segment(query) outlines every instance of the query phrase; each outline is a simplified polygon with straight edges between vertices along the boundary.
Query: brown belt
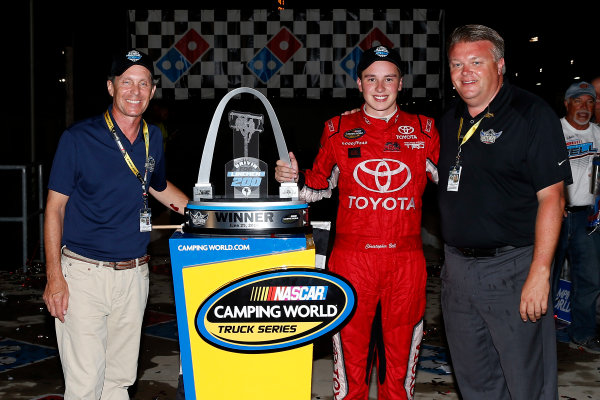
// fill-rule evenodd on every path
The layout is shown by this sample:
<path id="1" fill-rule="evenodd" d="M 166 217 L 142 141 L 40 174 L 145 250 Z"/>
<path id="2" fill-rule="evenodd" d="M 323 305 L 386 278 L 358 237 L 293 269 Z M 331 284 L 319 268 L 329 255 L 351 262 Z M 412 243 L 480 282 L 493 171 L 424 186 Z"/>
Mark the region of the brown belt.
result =
<path id="1" fill-rule="evenodd" d="M 141 265 L 148 263 L 150 256 L 146 255 L 138 258 L 125 261 L 112 262 L 95 260 L 77 254 L 69 250 L 65 247 L 62 252 L 62 254 L 69 258 L 99 266 L 102 266 L 112 268 L 116 270 L 123 270 L 135 268 L 136 266 Z"/>

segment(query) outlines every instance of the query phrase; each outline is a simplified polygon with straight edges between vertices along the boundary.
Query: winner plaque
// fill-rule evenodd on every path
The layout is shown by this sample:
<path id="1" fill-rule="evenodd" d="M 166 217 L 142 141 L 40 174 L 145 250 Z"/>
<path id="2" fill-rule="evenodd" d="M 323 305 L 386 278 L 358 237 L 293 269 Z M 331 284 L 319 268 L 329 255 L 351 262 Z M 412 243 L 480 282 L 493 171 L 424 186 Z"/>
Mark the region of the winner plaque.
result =
<path id="1" fill-rule="evenodd" d="M 219 103 L 211 121 L 203 152 L 197 181 L 193 193 L 193 201 L 189 202 L 185 210 L 186 219 L 183 231 L 203 234 L 232 235 L 252 235 L 296 233 L 308 231 L 310 226 L 308 219 L 308 205 L 298 200 L 298 186 L 294 183 L 282 183 L 279 189 L 279 196 L 269 196 L 268 191 L 268 164 L 260 159 L 259 148 L 259 135 L 264 131 L 265 123 L 264 115 L 235 110 L 228 113 L 227 117 L 233 136 L 232 159 L 225 164 L 225 192 L 223 196 L 214 195 L 210 177 L 212 162 L 218 129 L 226 106 L 229 100 L 238 94 L 249 93 L 260 99 L 266 110 L 275 137 L 279 158 L 289 163 L 289 155 L 278 120 L 271 105 L 264 95 L 255 89 L 244 87 L 230 91 Z"/>

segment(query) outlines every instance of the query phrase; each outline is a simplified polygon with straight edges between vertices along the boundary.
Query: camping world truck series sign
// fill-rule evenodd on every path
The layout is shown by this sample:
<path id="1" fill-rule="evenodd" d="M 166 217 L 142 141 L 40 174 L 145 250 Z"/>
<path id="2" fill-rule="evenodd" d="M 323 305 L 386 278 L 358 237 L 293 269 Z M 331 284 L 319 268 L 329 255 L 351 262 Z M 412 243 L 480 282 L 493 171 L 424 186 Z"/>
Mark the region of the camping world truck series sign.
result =
<path id="1" fill-rule="evenodd" d="M 356 294 L 351 285 L 344 279 L 337 275 L 328 272 L 302 268 L 292 268 L 255 273 L 232 282 L 213 293 L 199 307 L 195 319 L 196 331 L 207 343 L 224 350 L 243 353 L 253 353 L 276 352 L 305 345 L 324 335 L 339 330 L 351 317 L 356 307 Z"/>

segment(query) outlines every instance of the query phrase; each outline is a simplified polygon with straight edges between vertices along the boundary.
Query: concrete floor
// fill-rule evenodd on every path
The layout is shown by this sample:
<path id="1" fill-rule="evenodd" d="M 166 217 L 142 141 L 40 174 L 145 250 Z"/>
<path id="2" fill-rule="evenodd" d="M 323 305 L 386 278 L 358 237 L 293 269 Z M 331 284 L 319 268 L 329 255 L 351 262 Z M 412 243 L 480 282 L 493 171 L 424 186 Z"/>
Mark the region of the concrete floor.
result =
<path id="1" fill-rule="evenodd" d="M 27 273 L 20 270 L 0 272 L 0 400 L 62 399 L 64 387 L 54 332 L 53 320 L 47 312 L 41 298 L 45 282 L 42 263 L 29 266 Z M 170 231 L 154 235 L 149 251 L 153 256 L 151 263 L 151 287 L 140 354 L 138 382 L 130 391 L 132 399 L 155 400 L 174 399 L 179 371 L 179 352 L 176 331 L 175 310 L 167 243 Z M 439 251 L 426 245 L 429 274 L 425 335 L 417 375 L 415 400 L 435 400 L 459 399 L 451 373 L 451 366 L 446 359 L 444 334 L 440 310 Z M 590 399 L 600 399 L 600 356 L 569 348 L 566 344 L 558 343 L 559 371 L 559 398 L 575 400 Z M 331 400 L 332 396 L 330 377 L 332 368 L 329 340 L 322 340 L 314 345 L 313 379 L 311 400 Z M 369 398 L 376 399 L 376 391 L 373 387 Z"/>

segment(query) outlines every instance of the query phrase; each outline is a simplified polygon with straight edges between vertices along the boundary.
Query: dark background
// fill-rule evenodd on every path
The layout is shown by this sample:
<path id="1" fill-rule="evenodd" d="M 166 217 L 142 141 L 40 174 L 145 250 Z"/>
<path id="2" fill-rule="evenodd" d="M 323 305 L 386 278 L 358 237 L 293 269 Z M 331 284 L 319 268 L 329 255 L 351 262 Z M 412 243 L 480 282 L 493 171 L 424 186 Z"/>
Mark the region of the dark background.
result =
<path id="1" fill-rule="evenodd" d="M 106 78 L 112 52 L 116 49 L 129 46 L 128 17 L 127 10 L 136 8 L 155 9 L 164 8 L 165 1 L 106 1 L 84 4 L 70 1 L 52 2 L 31 0 L 15 2 L 5 14 L 2 29 L 4 56 L 2 67 L 4 94 L 2 113 L 3 138 L 0 153 L 2 165 L 27 165 L 33 162 L 42 164 L 45 182 L 59 137 L 69 121 L 78 120 L 103 112 L 111 101 L 106 90 Z M 510 81 L 541 96 L 553 107 L 559 117 L 563 116 L 562 98 L 567 87 L 576 78 L 590 80 L 600 75 L 599 54 L 600 49 L 597 24 L 598 6 L 573 9 L 562 8 L 506 7 L 491 4 L 475 10 L 469 5 L 459 8 L 429 2 L 375 1 L 361 8 L 444 8 L 442 28 L 444 39 L 457 26 L 467 23 L 480 23 L 496 29 L 506 40 L 507 77 Z M 205 135 L 219 99 L 169 102 L 165 104 L 169 111 L 168 127 L 172 135 L 167 148 L 169 179 L 190 195 L 197 176 Z M 351 99 L 270 99 L 282 126 L 288 147 L 296 153 L 302 167 L 308 167 L 314 156 L 324 121 L 341 112 L 358 106 L 361 102 L 358 96 Z M 454 95 L 451 83 L 445 78 L 442 99 L 417 99 L 414 103 L 405 95 L 399 99 L 404 109 L 438 118 Z M 20 215 L 20 175 L 1 171 L 4 185 L 1 217 Z M 170 9 L 200 8 L 217 8 L 236 9 L 248 7 L 274 9 L 279 5 L 273 0 L 256 1 L 230 1 L 221 3 L 169 1 Z M 20 266 L 20 226 L 11 222 L 2 222 L 3 254 L 9 254 L 8 269 Z M 293 8 L 346 8 L 348 3 L 339 1 L 312 1 L 286 0 L 284 7 Z M 32 219 L 28 254 L 34 259 L 39 257 L 37 218 Z M 66 85 L 59 80 L 68 76 L 73 85 L 73 114 L 67 115 Z M 67 70 L 65 49 L 71 49 L 73 57 L 73 72 Z M 315 216 L 329 213 L 330 203 L 314 207 Z M 32 189 L 27 196 L 33 210 L 37 205 L 38 193 Z M 271 164 L 272 155 L 267 144 L 260 156 Z M 229 151 L 226 144 L 217 154 Z M 537 43 L 528 40 L 535 36 L 540 39 Z M 32 185 L 37 184 L 33 178 L 28 179 Z M 446 76 L 447 64 L 441 74 Z M 151 120 L 153 116 L 149 112 L 146 118 Z M 33 65 L 33 79 L 29 76 Z"/>

